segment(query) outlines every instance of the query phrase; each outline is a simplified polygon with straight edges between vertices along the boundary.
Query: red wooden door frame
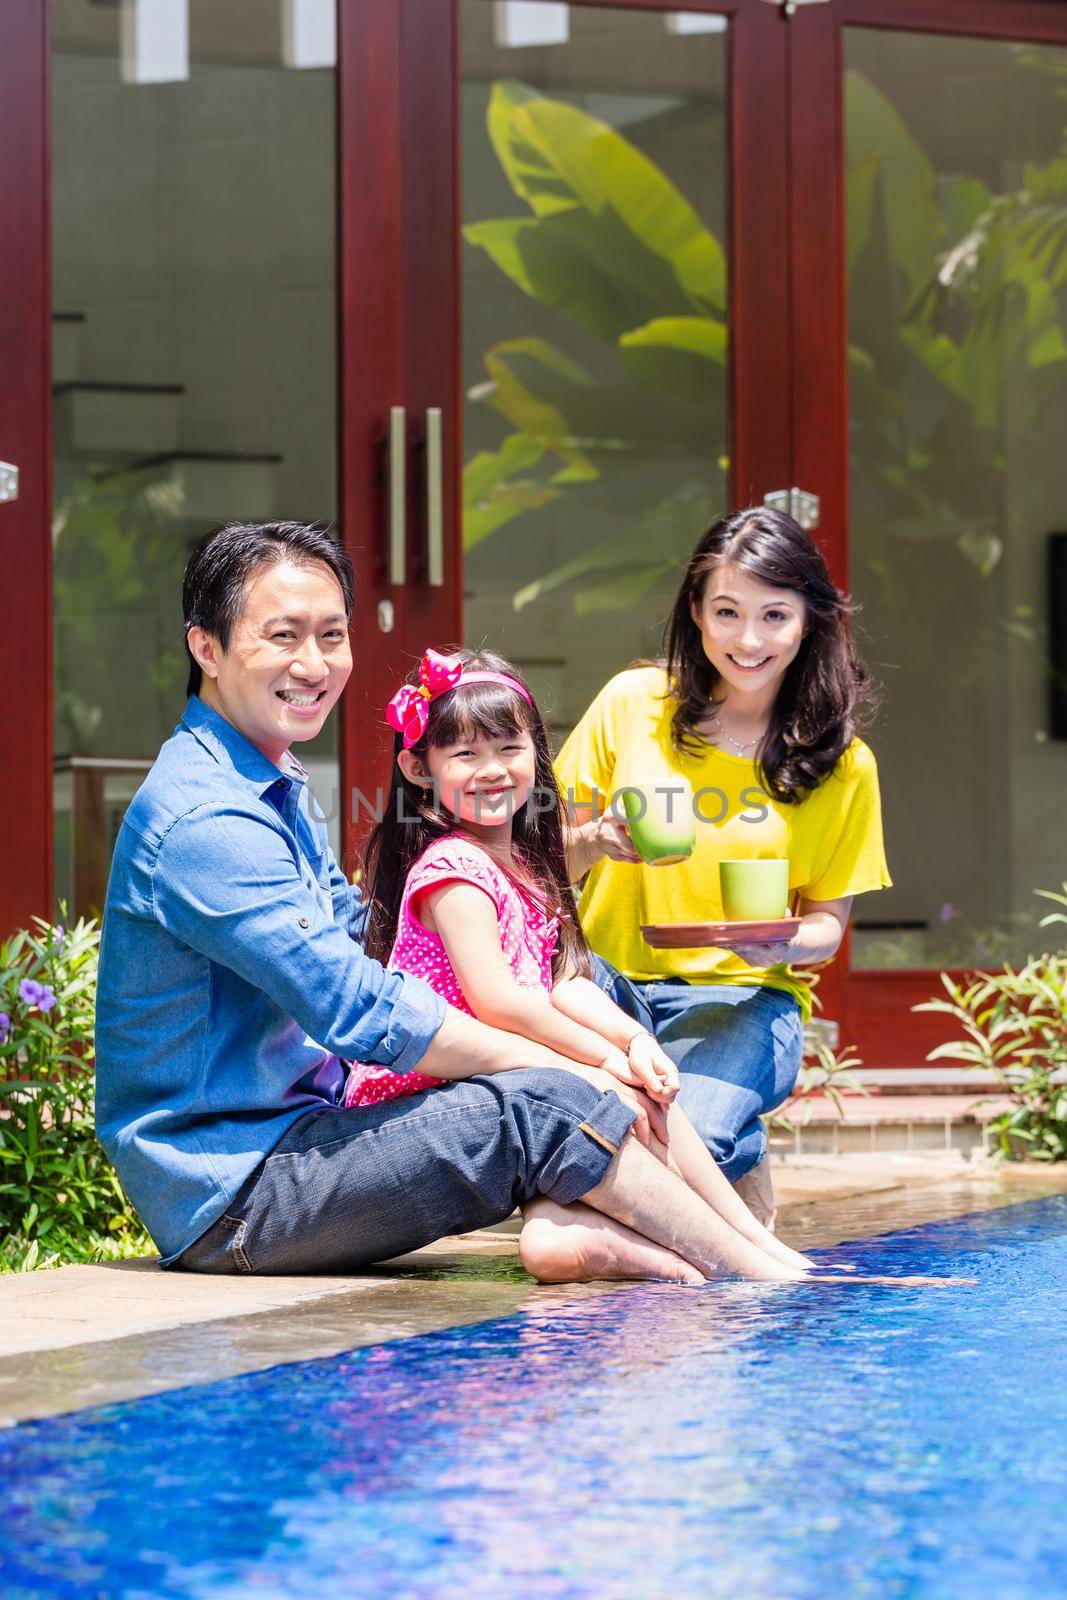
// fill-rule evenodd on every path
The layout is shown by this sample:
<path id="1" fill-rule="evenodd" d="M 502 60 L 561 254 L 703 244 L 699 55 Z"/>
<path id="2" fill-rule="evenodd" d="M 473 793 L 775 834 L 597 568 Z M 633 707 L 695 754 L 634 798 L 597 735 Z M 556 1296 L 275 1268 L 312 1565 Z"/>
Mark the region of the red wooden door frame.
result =
<path id="1" fill-rule="evenodd" d="M 345 866 L 351 869 L 387 786 L 393 740 L 384 722 L 384 707 L 422 648 L 456 641 L 460 634 L 458 490 L 446 471 L 444 505 L 445 586 L 430 587 L 426 572 L 427 410 L 441 408 L 445 464 L 459 452 L 453 430 L 458 412 L 456 269 L 459 242 L 450 232 L 456 201 L 455 75 L 449 57 L 452 11 L 450 0 L 339 0 L 338 37 L 339 504 L 343 537 L 357 571 L 353 634 L 355 670 L 341 705 L 341 786 Z M 389 497 L 387 434 L 391 407 L 406 408 L 406 582 L 391 583 L 387 568 Z M 391 626 L 384 630 L 382 607 L 391 609 Z"/>
<path id="2" fill-rule="evenodd" d="M 52 909 L 52 789 L 51 450 L 50 339 L 51 302 L 47 168 L 49 140 L 48 53 L 48 6 L 41 0 L 0 0 L 0 258 L 5 268 L 0 301 L 0 459 L 15 464 L 21 473 L 18 499 L 0 506 L 0 547 L 6 578 L 6 625 L 0 632 L 0 672 L 6 691 L 0 699 L 0 747 L 6 752 L 8 777 L 0 797 L 0 938 Z"/>
<path id="3" fill-rule="evenodd" d="M 830 0 L 797 12 L 790 25 L 789 92 L 791 109 L 792 367 L 796 399 L 794 407 L 794 482 L 822 497 L 820 539 L 838 584 L 849 587 L 847 327 L 844 172 L 843 30 L 850 26 L 1067 45 L 1067 6 L 1060 0 Z M 869 1067 L 917 1067 L 946 1035 L 939 1016 L 913 1013 L 911 1008 L 941 990 L 938 970 L 853 970 L 847 942 L 838 959 L 825 973 L 819 991 L 827 1016 L 840 1022 L 842 1043 L 854 1044 Z"/>

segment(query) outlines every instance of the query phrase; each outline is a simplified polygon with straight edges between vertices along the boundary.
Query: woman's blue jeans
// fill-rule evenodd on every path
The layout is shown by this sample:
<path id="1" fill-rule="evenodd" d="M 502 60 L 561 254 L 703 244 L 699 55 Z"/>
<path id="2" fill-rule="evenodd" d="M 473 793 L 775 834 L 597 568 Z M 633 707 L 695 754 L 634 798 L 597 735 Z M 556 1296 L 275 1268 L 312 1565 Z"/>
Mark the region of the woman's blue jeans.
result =
<path id="1" fill-rule="evenodd" d="M 784 1102 L 795 1084 L 803 1053 L 803 1023 L 798 1001 L 784 990 L 757 986 L 698 984 L 677 978 L 645 982 L 629 980 L 600 957 L 595 957 L 594 981 L 629 1015 L 651 1031 L 679 1069 L 681 1087 L 678 1100 L 727 1178 L 733 1183 L 759 1163 L 766 1153 L 767 1137 L 760 1117 Z"/>

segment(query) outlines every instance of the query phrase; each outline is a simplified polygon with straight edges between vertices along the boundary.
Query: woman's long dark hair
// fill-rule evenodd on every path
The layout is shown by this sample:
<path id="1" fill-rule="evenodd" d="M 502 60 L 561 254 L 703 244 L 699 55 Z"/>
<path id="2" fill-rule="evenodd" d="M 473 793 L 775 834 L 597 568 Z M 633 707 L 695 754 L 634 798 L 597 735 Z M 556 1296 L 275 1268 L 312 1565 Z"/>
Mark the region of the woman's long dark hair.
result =
<path id="1" fill-rule="evenodd" d="M 569 963 L 585 974 L 591 969 L 588 947 L 579 923 L 567 869 L 563 837 L 564 807 L 554 774 L 546 727 L 531 695 L 530 704 L 504 684 L 462 684 L 429 703 L 426 730 L 410 750 L 425 765 L 429 748 L 457 745 L 476 737 L 501 738 L 527 731 L 535 746 L 535 784 L 529 800 L 514 814 L 511 841 L 531 880 L 545 893 L 548 914 L 560 917 L 560 933 L 553 961 L 553 977 L 560 979 Z M 396 735 L 391 782 L 383 814 L 370 836 L 364 856 L 364 881 L 368 888 L 370 907 L 364 942 L 367 953 L 386 964 L 396 938 L 401 900 L 407 876 L 415 861 L 434 840 L 462 829 L 445 807 L 436 804 L 434 791 L 407 781 L 396 759 L 403 747 L 400 734 Z M 460 649 L 443 652 L 460 659 L 465 669 L 503 674 L 524 683 L 521 672 L 495 652 Z M 417 668 L 406 681 L 418 684 Z"/>
<path id="2" fill-rule="evenodd" d="M 806 604 L 806 631 L 798 653 L 783 678 L 757 759 L 762 783 L 775 800 L 798 804 L 828 776 L 878 702 L 877 690 L 855 648 L 850 627 L 853 605 L 834 585 L 816 543 L 789 515 L 763 507 L 753 507 L 719 517 L 700 540 L 690 558 L 664 634 L 664 648 L 670 695 L 676 703 L 672 718 L 672 740 L 677 750 L 695 754 L 703 747 L 696 728 L 714 706 L 717 674 L 704 653 L 700 632 L 691 615 L 691 602 L 700 609 L 710 575 L 727 562 L 769 586 L 797 592 Z"/>

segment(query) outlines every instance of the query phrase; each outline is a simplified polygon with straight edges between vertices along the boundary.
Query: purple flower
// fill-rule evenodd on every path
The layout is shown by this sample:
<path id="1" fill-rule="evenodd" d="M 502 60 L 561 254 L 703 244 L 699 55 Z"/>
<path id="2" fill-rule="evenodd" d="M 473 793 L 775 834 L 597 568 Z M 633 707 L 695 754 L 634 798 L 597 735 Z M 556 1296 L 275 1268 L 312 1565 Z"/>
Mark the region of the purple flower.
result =
<path id="1" fill-rule="evenodd" d="M 10 1017 L 7 1013 L 0 1012 L 0 1045 L 6 1043 L 11 1031 L 12 1026 Z"/>
<path id="2" fill-rule="evenodd" d="M 56 997 L 52 989 L 31 979 L 23 979 L 19 985 L 19 993 L 20 997 L 26 1005 L 37 1008 L 44 1013 L 50 1010 L 56 1005 Z"/>
<path id="3" fill-rule="evenodd" d="M 956 919 L 960 914 L 950 902 L 946 902 L 940 907 L 939 918 L 942 924 L 946 924 Z"/>
<path id="4" fill-rule="evenodd" d="M 62 954 L 65 941 L 65 928 L 61 925 L 56 925 L 53 931 L 54 946 L 58 954 Z"/>

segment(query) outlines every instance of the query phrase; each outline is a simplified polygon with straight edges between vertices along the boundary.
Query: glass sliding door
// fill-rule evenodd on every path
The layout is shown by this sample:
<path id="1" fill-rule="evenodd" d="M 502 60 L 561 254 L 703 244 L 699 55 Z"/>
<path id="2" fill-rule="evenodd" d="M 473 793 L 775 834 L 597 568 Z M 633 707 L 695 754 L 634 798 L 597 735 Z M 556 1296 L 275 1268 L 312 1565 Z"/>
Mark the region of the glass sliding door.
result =
<path id="1" fill-rule="evenodd" d="M 506 652 L 529 674 L 560 741 L 607 678 L 638 657 L 658 654 L 665 615 L 685 558 L 710 519 L 728 503 L 731 462 L 730 389 L 729 26 L 726 16 L 606 6 L 513 5 L 489 0 L 460 0 L 460 52 L 463 626 L 465 642 Z"/>
<path id="2" fill-rule="evenodd" d="M 851 952 L 855 969 L 978 968 L 1023 960 L 1049 940 L 1035 925 L 1043 907 L 1034 890 L 1059 887 L 1067 873 L 1063 822 L 1067 800 L 1067 720 L 1064 716 L 1067 567 L 1067 212 L 1067 48 L 852 27 L 844 29 L 848 293 L 849 461 L 851 569 L 862 648 L 885 687 L 884 709 L 877 736 L 894 889 L 858 904 Z"/>
<path id="3" fill-rule="evenodd" d="M 180 579 L 189 551 L 206 530 L 223 520 L 330 519 L 336 514 L 335 78 L 331 27 L 308 28 L 305 12 L 265 0 L 224 7 L 208 0 L 162 5 L 140 0 L 119 7 L 52 0 L 54 746 L 56 894 L 81 911 L 100 905 L 113 838 L 124 806 L 182 711 L 187 669 L 181 630 Z M 337 753 L 332 725 L 304 757 L 338 843 Z"/>

